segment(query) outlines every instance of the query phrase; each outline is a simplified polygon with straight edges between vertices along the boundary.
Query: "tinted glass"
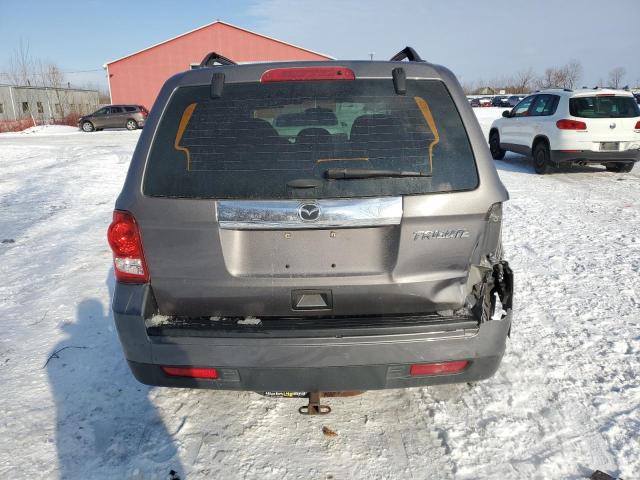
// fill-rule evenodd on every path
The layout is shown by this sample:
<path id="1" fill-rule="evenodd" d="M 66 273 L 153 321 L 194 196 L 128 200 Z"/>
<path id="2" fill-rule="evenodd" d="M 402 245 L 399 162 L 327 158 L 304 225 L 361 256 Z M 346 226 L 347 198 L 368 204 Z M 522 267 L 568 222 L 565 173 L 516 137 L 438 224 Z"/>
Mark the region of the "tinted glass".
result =
<path id="1" fill-rule="evenodd" d="M 537 95 L 530 110 L 530 115 L 535 116 L 549 116 L 554 114 L 557 106 L 557 101 L 559 97 L 555 95 L 542 94 L 544 95 Z"/>
<path id="2" fill-rule="evenodd" d="M 475 163 L 465 129 L 453 102 L 442 82 L 433 80 L 407 81 L 407 95 L 396 95 L 391 80 L 360 80 L 333 82 L 286 82 L 265 84 L 253 83 L 225 85 L 221 98 L 211 99 L 209 86 L 180 88 L 174 94 L 161 120 L 148 159 L 143 189 L 145 194 L 154 196 L 257 199 L 358 197 L 411 194 L 474 189 L 478 183 Z M 331 180 L 324 178 L 328 168 L 382 169 L 428 173 L 432 170 L 432 177 Z M 286 186 L 293 179 L 317 179 L 320 185 L 316 188 L 296 189 Z"/>
<path id="3" fill-rule="evenodd" d="M 124 107 L 126 112 L 133 112 L 137 111 L 136 107 L 129 106 L 125 106 L 127 107 Z"/>
<path id="4" fill-rule="evenodd" d="M 526 116 L 528 115 L 528 111 L 530 107 L 532 102 L 535 98 L 535 96 L 530 96 L 521 101 L 514 109 L 513 112 L 513 116 Z"/>
<path id="5" fill-rule="evenodd" d="M 122 113 L 122 111 L 123 111 L 121 107 L 111 107 L 111 113 L 113 114 Z"/>
<path id="6" fill-rule="evenodd" d="M 627 118 L 640 116 L 640 111 L 637 103 L 633 97 L 627 96 L 597 95 L 589 97 L 575 97 L 570 99 L 569 106 L 571 115 L 576 117 L 593 118 Z"/>

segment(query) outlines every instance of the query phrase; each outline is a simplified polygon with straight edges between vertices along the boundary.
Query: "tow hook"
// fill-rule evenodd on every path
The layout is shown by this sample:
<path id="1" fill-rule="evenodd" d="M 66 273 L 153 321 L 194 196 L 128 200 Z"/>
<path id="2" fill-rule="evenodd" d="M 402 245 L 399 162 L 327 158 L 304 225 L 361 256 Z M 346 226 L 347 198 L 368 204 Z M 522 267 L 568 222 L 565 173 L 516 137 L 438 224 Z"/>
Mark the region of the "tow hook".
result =
<path id="1" fill-rule="evenodd" d="M 308 392 L 308 405 L 299 407 L 299 413 L 303 415 L 325 415 L 331 413 L 331 407 L 320 403 L 322 395 L 322 392 L 317 391 L 313 392 Z"/>

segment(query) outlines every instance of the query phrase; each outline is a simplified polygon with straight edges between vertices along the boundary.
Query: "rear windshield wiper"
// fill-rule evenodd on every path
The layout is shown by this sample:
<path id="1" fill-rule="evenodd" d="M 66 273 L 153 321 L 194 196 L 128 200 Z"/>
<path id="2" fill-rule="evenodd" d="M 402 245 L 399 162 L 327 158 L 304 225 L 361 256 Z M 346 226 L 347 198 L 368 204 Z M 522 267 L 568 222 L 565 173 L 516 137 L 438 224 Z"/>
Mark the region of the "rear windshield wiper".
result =
<path id="1" fill-rule="evenodd" d="M 331 179 L 359 179 L 374 178 L 397 177 L 431 177 L 433 174 L 413 171 L 380 170 L 370 169 L 342 168 L 342 169 L 335 168 L 326 170 L 325 173 L 326 178 Z"/>

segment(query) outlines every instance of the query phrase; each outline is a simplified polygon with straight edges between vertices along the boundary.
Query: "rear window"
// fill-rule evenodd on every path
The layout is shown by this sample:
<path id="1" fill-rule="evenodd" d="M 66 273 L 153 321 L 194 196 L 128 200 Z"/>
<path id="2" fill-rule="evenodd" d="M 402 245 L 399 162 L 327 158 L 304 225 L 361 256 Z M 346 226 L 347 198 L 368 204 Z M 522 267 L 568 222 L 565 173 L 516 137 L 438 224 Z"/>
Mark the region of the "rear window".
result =
<path id="1" fill-rule="evenodd" d="M 175 91 L 159 124 L 147 161 L 143 189 L 148 196 L 231 199 L 333 198 L 401 195 L 468 190 L 478 187 L 478 178 L 474 158 L 461 118 L 444 84 L 435 80 L 407 80 L 407 95 L 396 95 L 392 80 L 358 80 L 354 81 L 297 82 L 226 84 L 220 98 L 210 98 L 210 86 L 182 87 Z M 433 175 L 429 177 L 377 178 L 341 180 L 325 179 L 325 171 L 334 168 L 378 169 L 417 172 Z M 286 183 L 297 179 L 316 179 L 317 187 L 302 189 L 289 187 Z"/>
<path id="2" fill-rule="evenodd" d="M 575 117 L 594 118 L 627 118 L 640 116 L 640 110 L 637 103 L 633 97 L 625 96 L 602 95 L 600 96 L 578 97 L 571 98 L 569 102 L 570 114 Z"/>
<path id="3" fill-rule="evenodd" d="M 127 112 L 136 112 L 138 109 L 136 107 L 130 106 L 126 106 L 124 107 Z"/>

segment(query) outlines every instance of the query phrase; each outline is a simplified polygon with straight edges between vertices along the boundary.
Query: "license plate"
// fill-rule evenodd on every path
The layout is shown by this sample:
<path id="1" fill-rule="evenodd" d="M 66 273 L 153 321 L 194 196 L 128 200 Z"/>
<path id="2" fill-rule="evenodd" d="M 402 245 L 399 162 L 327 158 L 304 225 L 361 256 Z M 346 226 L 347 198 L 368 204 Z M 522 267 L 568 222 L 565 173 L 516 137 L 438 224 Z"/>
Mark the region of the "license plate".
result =
<path id="1" fill-rule="evenodd" d="M 619 149 L 619 142 L 601 142 L 600 145 L 600 150 L 603 151 L 618 151 Z"/>

